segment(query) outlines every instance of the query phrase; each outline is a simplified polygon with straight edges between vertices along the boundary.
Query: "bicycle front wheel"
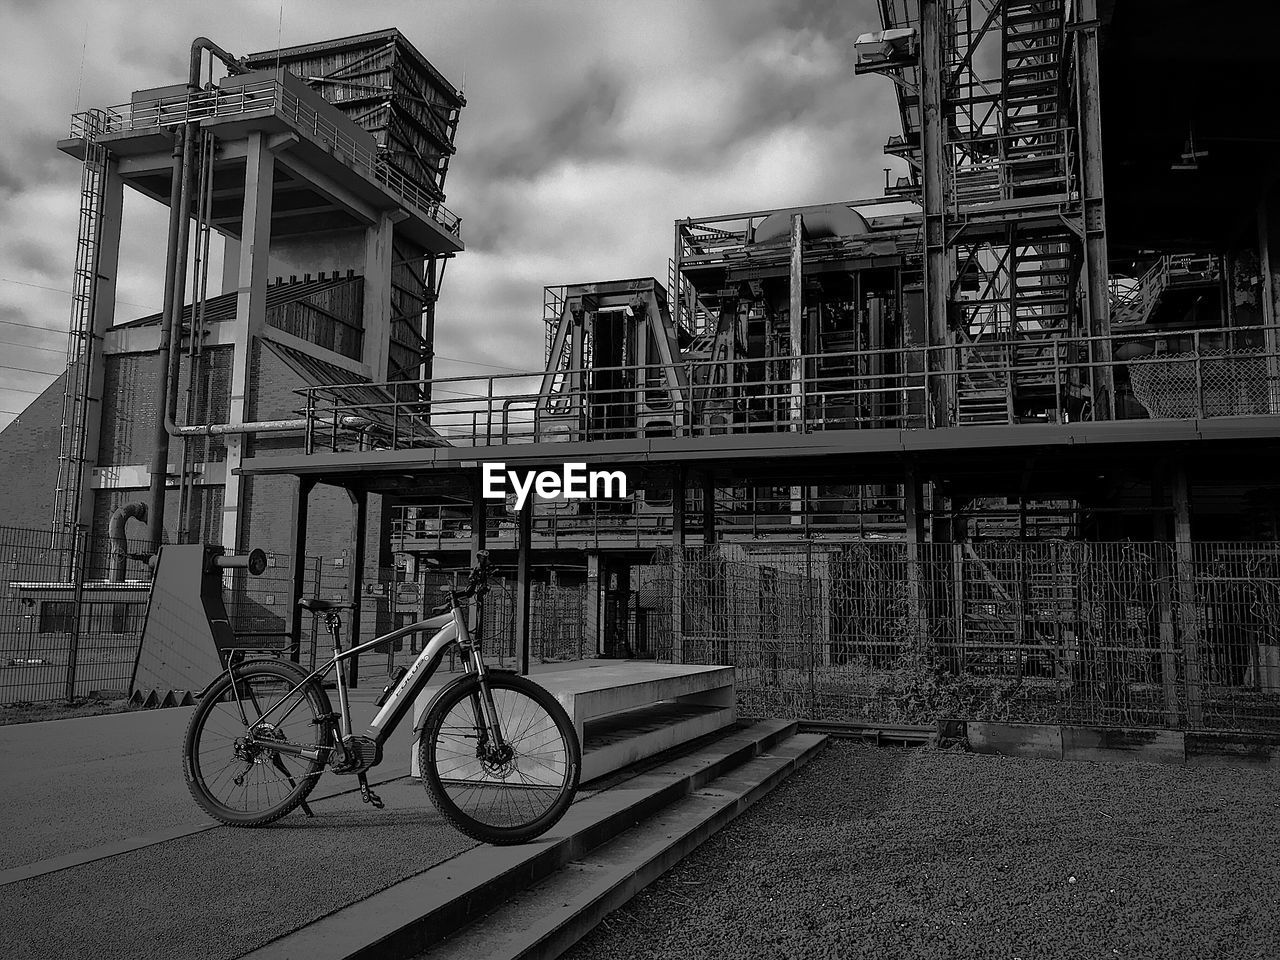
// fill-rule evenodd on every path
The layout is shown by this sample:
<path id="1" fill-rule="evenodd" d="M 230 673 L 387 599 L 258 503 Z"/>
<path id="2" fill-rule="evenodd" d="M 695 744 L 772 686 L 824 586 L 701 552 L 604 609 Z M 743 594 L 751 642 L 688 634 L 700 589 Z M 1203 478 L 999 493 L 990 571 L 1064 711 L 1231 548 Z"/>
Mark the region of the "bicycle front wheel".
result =
<path id="1" fill-rule="evenodd" d="M 527 842 L 548 830 L 565 814 L 577 790 L 582 756 L 573 725 L 563 708 L 543 687 L 515 674 L 488 673 L 486 681 L 493 703 L 498 731 L 489 730 L 481 702 L 483 695 L 479 679 L 473 677 L 445 689 L 430 708 L 419 743 L 420 769 L 432 801 L 439 811 L 466 835 L 481 841 L 499 845 Z"/>
<path id="2" fill-rule="evenodd" d="M 193 798 L 212 818 L 232 826 L 261 826 L 280 818 L 298 806 L 312 790 L 324 768 L 323 759 L 311 759 L 261 746 L 262 741 L 279 741 L 314 753 L 329 745 L 330 733 L 327 719 L 332 713 L 325 690 L 313 682 L 300 684 L 307 674 L 290 662 L 260 659 L 235 666 L 235 684 L 229 674 L 219 679 L 201 700 L 190 720 L 184 746 L 184 775 Z"/>

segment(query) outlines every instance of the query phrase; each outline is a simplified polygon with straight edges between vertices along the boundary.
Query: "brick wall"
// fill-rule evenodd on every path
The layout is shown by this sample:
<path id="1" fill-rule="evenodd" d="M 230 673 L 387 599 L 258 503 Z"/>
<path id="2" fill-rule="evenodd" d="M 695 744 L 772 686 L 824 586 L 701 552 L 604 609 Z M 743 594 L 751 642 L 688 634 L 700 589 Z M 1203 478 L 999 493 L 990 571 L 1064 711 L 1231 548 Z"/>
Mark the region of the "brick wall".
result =
<path id="1" fill-rule="evenodd" d="M 57 460 L 60 447 L 64 375 L 59 377 L 0 433 L 0 526 L 43 527 L 51 523 L 57 479 Z"/>

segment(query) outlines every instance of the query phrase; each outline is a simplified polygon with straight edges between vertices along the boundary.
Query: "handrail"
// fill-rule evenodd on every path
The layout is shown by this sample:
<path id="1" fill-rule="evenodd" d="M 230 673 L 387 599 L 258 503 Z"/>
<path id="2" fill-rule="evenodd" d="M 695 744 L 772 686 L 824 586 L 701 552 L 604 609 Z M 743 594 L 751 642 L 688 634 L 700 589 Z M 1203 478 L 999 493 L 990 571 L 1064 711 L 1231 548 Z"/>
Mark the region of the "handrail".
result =
<path id="1" fill-rule="evenodd" d="M 555 394 L 541 393 L 545 371 L 369 385 L 339 384 L 302 388 L 313 436 L 325 437 L 332 450 L 345 441 L 338 425 L 357 419 L 377 425 L 363 435 L 366 441 L 390 448 L 448 444 L 475 445 L 634 438 L 764 430 L 812 432 L 838 429 L 946 427 L 980 422 L 963 416 L 967 402 L 982 404 L 981 422 L 1016 423 L 1018 417 L 1055 422 L 1098 419 L 1090 388 L 1108 368 L 1144 413 L 1130 405 L 1116 415 L 1168 419 L 1280 413 L 1280 352 L 1273 346 L 1278 327 L 1253 327 L 1117 333 L 1110 336 L 995 339 L 925 348 L 901 348 L 804 355 L 799 405 L 795 407 L 790 358 L 684 361 L 685 379 L 678 391 L 652 385 L 671 371 L 663 364 L 583 368 L 560 371 L 563 388 Z M 431 401 L 398 398 L 405 383 L 431 396 Z M 385 386 L 386 400 L 368 401 L 369 386 Z M 1104 361 L 1120 345 L 1133 349 L 1124 359 Z M 964 359 L 975 349 L 982 351 L 980 369 Z M 618 385 L 601 388 L 602 379 Z"/>
<path id="2" fill-rule="evenodd" d="M 135 101 L 96 110 L 77 112 L 71 116 L 71 138 L 94 140 L 101 135 L 175 126 L 205 119 L 235 116 L 257 110 L 271 109 L 301 132 L 325 143 L 355 169 L 403 200 L 424 212 L 448 233 L 455 236 L 460 234 L 460 218 L 430 196 L 377 152 L 371 152 L 291 92 L 279 80 L 269 79 L 226 89 L 219 87 L 191 91 L 183 95 Z"/>

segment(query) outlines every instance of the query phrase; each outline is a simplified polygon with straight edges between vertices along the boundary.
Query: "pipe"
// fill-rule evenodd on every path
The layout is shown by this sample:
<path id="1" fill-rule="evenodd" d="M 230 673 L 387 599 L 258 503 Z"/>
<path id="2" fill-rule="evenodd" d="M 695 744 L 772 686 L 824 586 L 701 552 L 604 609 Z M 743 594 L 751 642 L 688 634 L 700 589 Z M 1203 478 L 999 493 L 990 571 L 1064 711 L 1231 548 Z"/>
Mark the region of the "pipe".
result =
<path id="1" fill-rule="evenodd" d="M 241 59 L 235 57 L 217 44 L 206 37 L 201 36 L 192 41 L 190 56 L 189 84 L 193 89 L 198 87 L 202 60 L 201 51 L 208 51 L 210 55 L 218 58 L 227 68 L 230 73 L 241 74 L 250 72 Z"/>
<path id="2" fill-rule="evenodd" d="M 194 177 L 192 157 L 199 121 L 188 121 L 183 127 L 180 147 L 176 139 L 174 147 L 165 276 L 164 303 L 158 352 L 161 374 L 159 394 L 161 413 L 156 422 L 149 488 L 149 538 L 153 552 L 158 549 L 162 535 L 165 506 L 165 493 L 172 415 L 176 411 L 179 351 L 172 349 L 173 331 L 179 324 L 184 304 L 191 201 Z M 218 58 L 233 73 L 245 73 L 247 69 L 240 60 L 206 37 L 198 37 L 192 42 L 189 63 L 188 88 L 192 93 L 199 88 L 203 50 Z"/>
<path id="3" fill-rule="evenodd" d="M 138 555 L 129 553 L 125 533 L 126 522 L 131 518 L 143 522 L 147 521 L 148 511 L 147 504 L 140 501 L 134 501 L 121 506 L 112 513 L 109 522 L 109 539 L 112 545 L 110 573 L 109 580 L 117 584 L 125 579 L 126 561 L 131 558 L 138 559 L 147 559 L 147 554 Z"/>

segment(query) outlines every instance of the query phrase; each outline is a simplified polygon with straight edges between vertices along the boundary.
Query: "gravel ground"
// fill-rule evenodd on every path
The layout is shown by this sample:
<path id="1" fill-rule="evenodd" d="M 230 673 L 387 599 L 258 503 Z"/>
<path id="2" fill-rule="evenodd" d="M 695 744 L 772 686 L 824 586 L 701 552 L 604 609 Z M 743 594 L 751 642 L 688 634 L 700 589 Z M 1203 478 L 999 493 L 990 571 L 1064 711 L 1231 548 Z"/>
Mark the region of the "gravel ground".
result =
<path id="1" fill-rule="evenodd" d="M 1273 958 L 1280 955 L 1280 820 L 1276 816 L 1280 770 L 1221 766 L 1196 768 L 1033 761 L 933 750 L 900 751 L 833 741 L 822 755 L 595 929 L 564 957 L 574 960 L 633 958 L 1022 958 L 1153 958 Z"/>
<path id="2" fill-rule="evenodd" d="M 0 726 L 18 723 L 39 722 L 49 720 L 102 715 L 124 712 L 133 709 L 126 698 L 107 700 L 82 698 L 70 703 L 61 701 L 9 703 L 0 705 Z"/>

